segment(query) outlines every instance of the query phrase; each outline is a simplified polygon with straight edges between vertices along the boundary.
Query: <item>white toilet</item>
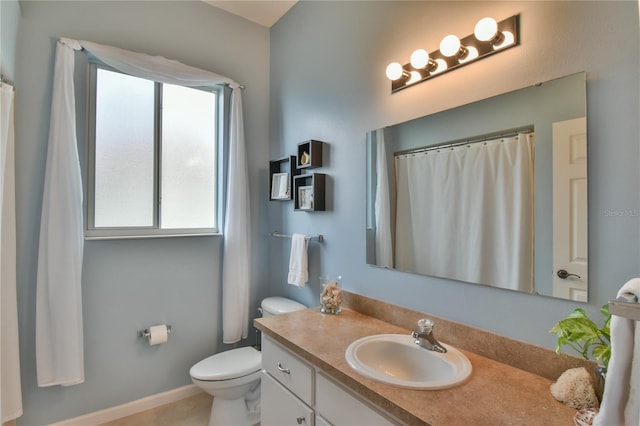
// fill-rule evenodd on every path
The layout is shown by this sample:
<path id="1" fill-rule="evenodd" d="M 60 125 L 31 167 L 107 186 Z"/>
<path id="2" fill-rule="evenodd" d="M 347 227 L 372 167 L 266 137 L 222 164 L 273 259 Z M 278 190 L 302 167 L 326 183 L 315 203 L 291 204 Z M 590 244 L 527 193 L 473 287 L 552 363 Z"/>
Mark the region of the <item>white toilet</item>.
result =
<path id="1" fill-rule="evenodd" d="M 230 425 L 249 426 L 259 423 L 260 418 L 259 403 L 260 391 L 261 352 L 252 347 L 243 347 L 222 352 L 209 357 L 197 363 L 189 370 L 193 383 L 214 397 L 212 407 L 209 425 L 214 426 Z M 305 306 L 293 300 L 282 297 L 268 297 L 261 302 L 261 311 L 263 317 L 305 309 Z"/>

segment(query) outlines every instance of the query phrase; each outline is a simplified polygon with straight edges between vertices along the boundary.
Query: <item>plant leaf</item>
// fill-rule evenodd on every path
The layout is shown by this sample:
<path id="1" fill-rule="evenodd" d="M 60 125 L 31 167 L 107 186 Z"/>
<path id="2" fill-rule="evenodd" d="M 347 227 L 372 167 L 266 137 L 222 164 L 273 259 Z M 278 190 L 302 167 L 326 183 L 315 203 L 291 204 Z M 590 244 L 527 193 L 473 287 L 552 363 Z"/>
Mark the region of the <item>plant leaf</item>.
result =
<path id="1" fill-rule="evenodd" d="M 594 347 L 592 353 L 595 358 L 601 361 L 604 366 L 607 367 L 611 356 L 611 349 L 610 345 L 601 344 Z"/>
<path id="2" fill-rule="evenodd" d="M 558 337 L 556 349 L 557 354 L 561 354 L 563 346 L 568 346 L 573 350 L 581 354 L 585 359 L 589 359 L 589 355 L 599 360 L 607 367 L 610 356 L 610 322 L 611 316 L 608 310 L 608 304 L 605 304 L 600 310 L 602 314 L 606 317 L 604 325 L 600 328 L 589 318 L 584 309 L 580 308 L 575 309 L 568 317 L 556 323 L 550 331 Z"/>

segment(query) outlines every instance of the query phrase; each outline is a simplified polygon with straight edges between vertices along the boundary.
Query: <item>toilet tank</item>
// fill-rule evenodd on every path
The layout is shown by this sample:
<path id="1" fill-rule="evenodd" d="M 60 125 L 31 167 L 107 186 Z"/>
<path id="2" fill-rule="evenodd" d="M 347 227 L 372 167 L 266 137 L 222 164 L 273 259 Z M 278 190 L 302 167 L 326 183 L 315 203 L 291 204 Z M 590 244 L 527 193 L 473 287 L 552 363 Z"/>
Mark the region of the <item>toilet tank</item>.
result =
<path id="1" fill-rule="evenodd" d="M 306 309 L 306 306 L 291 299 L 283 297 L 269 297 L 264 299 L 261 303 L 262 312 L 262 316 L 265 317 L 299 310 Z"/>

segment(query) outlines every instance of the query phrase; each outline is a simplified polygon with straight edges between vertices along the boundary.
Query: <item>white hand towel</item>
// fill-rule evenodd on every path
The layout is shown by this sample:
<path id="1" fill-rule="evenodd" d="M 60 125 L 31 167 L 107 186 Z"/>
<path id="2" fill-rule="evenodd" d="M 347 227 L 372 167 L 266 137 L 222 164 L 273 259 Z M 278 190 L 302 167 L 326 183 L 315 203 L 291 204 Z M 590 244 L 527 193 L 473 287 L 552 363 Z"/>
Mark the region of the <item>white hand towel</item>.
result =
<path id="1" fill-rule="evenodd" d="M 288 283 L 294 285 L 301 287 L 308 281 L 308 268 L 307 245 L 307 237 L 303 234 L 292 234 L 292 240 L 288 278 Z"/>
<path id="2" fill-rule="evenodd" d="M 611 320 L 611 343 L 612 355 L 609 363 L 603 399 L 598 415 L 594 419 L 594 426 L 606 426 L 613 425 L 636 426 L 640 425 L 640 329 L 635 321 L 614 315 Z M 618 293 L 617 298 L 623 298 L 632 303 L 640 303 L 640 278 L 635 278 L 624 284 Z"/>

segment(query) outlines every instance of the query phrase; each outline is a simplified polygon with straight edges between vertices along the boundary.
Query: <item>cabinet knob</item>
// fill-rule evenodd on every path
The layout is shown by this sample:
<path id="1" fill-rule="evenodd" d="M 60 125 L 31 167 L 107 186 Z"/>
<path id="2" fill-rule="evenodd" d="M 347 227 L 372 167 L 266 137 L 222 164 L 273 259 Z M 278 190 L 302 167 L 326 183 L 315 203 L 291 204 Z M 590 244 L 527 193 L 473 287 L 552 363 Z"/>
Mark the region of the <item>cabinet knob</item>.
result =
<path id="1" fill-rule="evenodd" d="M 278 362 L 277 365 L 278 370 L 286 374 L 290 374 L 291 373 L 290 369 L 287 369 L 283 368 L 280 362 Z"/>
<path id="2" fill-rule="evenodd" d="M 305 417 L 301 416 L 300 416 L 296 418 L 297 424 L 300 424 L 305 423 Z"/>

